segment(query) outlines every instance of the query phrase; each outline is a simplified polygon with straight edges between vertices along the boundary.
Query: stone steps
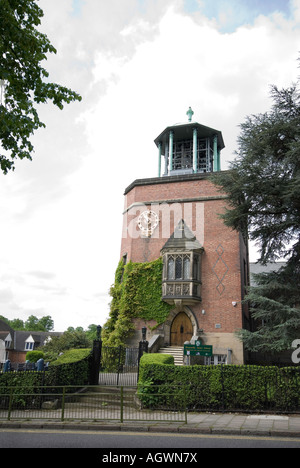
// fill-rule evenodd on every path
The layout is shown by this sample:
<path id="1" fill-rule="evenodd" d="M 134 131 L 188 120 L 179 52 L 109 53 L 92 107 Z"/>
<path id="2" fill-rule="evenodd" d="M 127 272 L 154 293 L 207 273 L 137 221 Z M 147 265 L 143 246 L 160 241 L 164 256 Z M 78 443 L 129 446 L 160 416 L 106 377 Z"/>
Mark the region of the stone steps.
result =
<path id="1" fill-rule="evenodd" d="M 160 348 L 158 352 L 161 353 L 165 354 L 169 354 L 173 356 L 174 358 L 174 364 L 177 365 L 183 365 L 183 347 L 168 346 L 166 347 Z"/>
<path id="2" fill-rule="evenodd" d="M 78 407 L 80 404 L 80 408 L 103 408 L 107 407 L 114 408 L 112 407 L 119 408 L 120 406 L 120 387 L 114 387 L 98 386 L 80 394 L 71 395 L 67 395 L 66 400 L 65 407 L 67 408 Z M 123 387 L 123 405 L 130 407 L 136 407 L 136 400 L 135 396 L 136 392 L 136 388 L 129 388 Z"/>

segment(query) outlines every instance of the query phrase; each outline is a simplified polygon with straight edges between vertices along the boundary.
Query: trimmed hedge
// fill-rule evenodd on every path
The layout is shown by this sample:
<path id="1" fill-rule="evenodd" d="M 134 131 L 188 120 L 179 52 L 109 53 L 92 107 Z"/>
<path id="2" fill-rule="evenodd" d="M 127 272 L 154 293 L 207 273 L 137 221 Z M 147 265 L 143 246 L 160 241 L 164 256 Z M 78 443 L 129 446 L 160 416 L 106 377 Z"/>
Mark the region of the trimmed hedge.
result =
<path id="1" fill-rule="evenodd" d="M 19 408 L 23 408 L 28 407 L 29 404 L 32 404 L 32 395 L 39 394 L 40 392 L 40 388 L 43 384 L 43 377 L 44 373 L 35 371 L 22 371 L 20 372 L 14 372 L 0 373 L 0 403 L 0 408 L 5 408 L 8 403 L 8 393 L 12 390 L 9 387 L 13 388 L 14 402 Z M 38 397 L 38 396 L 33 398 L 35 401 Z M 4 398 L 1 398 L 2 394 Z"/>
<path id="2" fill-rule="evenodd" d="M 300 367 L 291 367 L 281 368 L 273 366 L 238 366 L 230 365 L 208 366 L 184 366 L 164 365 L 144 362 L 139 380 L 138 393 L 143 405 L 149 408 L 160 408 L 176 410 L 180 409 L 197 410 L 254 411 L 266 411 L 295 412 L 300 411 Z"/>
<path id="3" fill-rule="evenodd" d="M 87 358 L 91 353 L 91 349 L 87 348 L 89 349 L 72 349 L 64 351 L 64 353 L 59 356 L 55 361 L 51 362 L 51 366 L 55 366 L 65 364 L 71 364 L 71 363 L 80 361 Z"/>
<path id="4" fill-rule="evenodd" d="M 55 361 L 51 364 L 46 372 L 30 371 L 25 371 L 0 373 L 0 392 L 5 393 L 7 387 L 16 387 L 16 391 L 13 393 L 24 392 L 25 388 L 27 393 L 38 393 L 41 391 L 38 387 L 43 386 L 47 387 L 54 386 L 80 386 L 88 384 L 89 380 L 91 359 L 91 349 L 75 349 L 67 351 Z"/>
<path id="5" fill-rule="evenodd" d="M 51 386 L 76 386 L 85 385 L 89 383 L 91 359 L 91 349 L 72 349 L 64 352 L 56 361 L 52 362 L 46 374 L 46 385 Z"/>

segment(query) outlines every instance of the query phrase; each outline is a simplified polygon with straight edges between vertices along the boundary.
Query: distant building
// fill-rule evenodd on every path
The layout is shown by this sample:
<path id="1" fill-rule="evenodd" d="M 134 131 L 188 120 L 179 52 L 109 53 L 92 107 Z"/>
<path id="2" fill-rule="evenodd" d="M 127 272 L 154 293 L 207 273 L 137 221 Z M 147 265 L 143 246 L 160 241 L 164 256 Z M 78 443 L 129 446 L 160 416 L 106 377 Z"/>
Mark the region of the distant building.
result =
<path id="1" fill-rule="evenodd" d="M 2 353 L 0 353 L 0 358 L 4 363 L 8 358 L 13 363 L 20 363 L 25 362 L 26 353 L 36 349 L 45 344 L 50 337 L 55 336 L 59 336 L 63 333 L 57 332 L 24 331 L 13 330 L 5 321 L 0 320 L 0 342 L 2 342 L 2 347 L 0 346 Z"/>

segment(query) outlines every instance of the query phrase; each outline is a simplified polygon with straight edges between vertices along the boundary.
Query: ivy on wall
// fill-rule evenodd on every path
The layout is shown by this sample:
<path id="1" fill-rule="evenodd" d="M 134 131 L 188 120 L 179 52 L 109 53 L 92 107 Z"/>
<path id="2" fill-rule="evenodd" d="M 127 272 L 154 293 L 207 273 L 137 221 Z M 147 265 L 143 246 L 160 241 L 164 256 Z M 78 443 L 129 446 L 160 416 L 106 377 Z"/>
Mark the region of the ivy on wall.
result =
<path id="1" fill-rule="evenodd" d="M 125 265 L 120 260 L 115 275 L 115 282 L 109 291 L 112 298 L 110 306 L 110 313 L 109 318 L 104 327 L 102 336 L 104 345 L 109 346 L 123 346 L 135 329 L 133 319 L 138 318 L 143 319 L 146 321 L 155 320 L 157 323 L 153 329 L 164 322 L 169 314 L 172 306 L 162 301 L 162 270 L 163 266 L 161 257 L 153 262 L 139 263 L 130 262 Z"/>

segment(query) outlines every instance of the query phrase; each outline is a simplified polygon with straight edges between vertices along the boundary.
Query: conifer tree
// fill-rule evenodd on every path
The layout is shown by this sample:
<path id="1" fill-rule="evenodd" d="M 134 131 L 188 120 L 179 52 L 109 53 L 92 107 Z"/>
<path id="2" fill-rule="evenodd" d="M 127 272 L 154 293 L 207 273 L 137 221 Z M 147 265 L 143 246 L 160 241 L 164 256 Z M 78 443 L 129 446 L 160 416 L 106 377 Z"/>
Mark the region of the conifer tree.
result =
<path id="1" fill-rule="evenodd" d="M 227 192 L 229 208 L 221 215 L 226 225 L 242 232 L 244 238 L 254 240 L 259 248 L 260 257 L 258 261 L 263 264 L 281 259 L 285 261 L 284 266 L 278 271 L 255 275 L 256 286 L 250 288 L 246 299 L 250 304 L 255 325 L 251 330 L 242 330 L 238 334 L 245 344 L 246 349 L 253 351 L 276 352 L 291 349 L 292 341 L 300 337 L 300 296 L 299 292 L 300 280 L 300 107 L 299 82 L 285 89 L 280 89 L 273 85 L 271 89 L 272 106 L 269 112 L 247 117 L 241 128 L 235 160 L 230 164 L 230 170 L 216 174 L 215 181 L 222 191 Z"/>

